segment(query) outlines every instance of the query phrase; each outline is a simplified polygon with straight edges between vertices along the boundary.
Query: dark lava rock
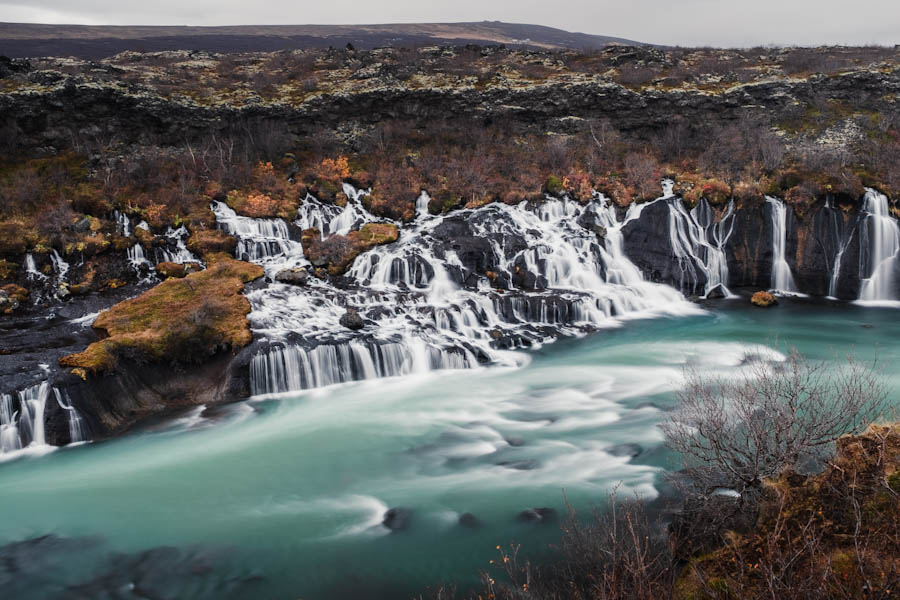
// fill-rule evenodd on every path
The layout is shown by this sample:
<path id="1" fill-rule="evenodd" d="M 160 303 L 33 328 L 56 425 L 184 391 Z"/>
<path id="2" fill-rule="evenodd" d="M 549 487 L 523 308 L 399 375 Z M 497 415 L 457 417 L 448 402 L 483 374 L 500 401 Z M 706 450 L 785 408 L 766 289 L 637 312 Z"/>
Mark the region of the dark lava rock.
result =
<path id="1" fill-rule="evenodd" d="M 460 515 L 458 522 L 460 526 L 469 529 L 475 529 L 481 527 L 481 521 L 475 516 L 471 513 L 466 512 Z"/>
<path id="2" fill-rule="evenodd" d="M 348 308 L 344 315 L 339 320 L 340 325 L 352 330 L 360 330 L 366 325 L 363 319 L 355 309 Z"/>
<path id="3" fill-rule="evenodd" d="M 528 523 L 545 523 L 550 522 L 556 519 L 556 512 L 553 508 L 541 507 L 539 508 L 530 508 L 523 511 L 518 514 L 517 519 L 518 521 Z"/>
<path id="4" fill-rule="evenodd" d="M 385 514 L 382 523 L 384 526 L 392 531 L 399 531 L 406 530 L 409 526 L 412 515 L 412 510 L 407 508 L 397 507 L 388 510 Z"/>
<path id="5" fill-rule="evenodd" d="M 286 269 L 281 270 L 275 275 L 274 279 L 279 282 L 293 285 L 302 286 L 306 284 L 308 279 L 308 273 L 306 269 L 302 267 Z"/>
<path id="6" fill-rule="evenodd" d="M 627 443 L 614 446 L 607 451 L 613 456 L 619 457 L 626 456 L 634 458 L 643 453 L 643 448 L 639 444 L 633 443 Z"/>
<path id="7" fill-rule="evenodd" d="M 726 298 L 726 294 L 723 286 L 720 284 L 714 287 L 704 296 L 708 299 L 721 299 Z"/>
<path id="8" fill-rule="evenodd" d="M 510 437 L 505 440 L 510 446 L 517 447 L 523 446 L 525 442 L 524 441 L 523 439 L 515 437 Z"/>

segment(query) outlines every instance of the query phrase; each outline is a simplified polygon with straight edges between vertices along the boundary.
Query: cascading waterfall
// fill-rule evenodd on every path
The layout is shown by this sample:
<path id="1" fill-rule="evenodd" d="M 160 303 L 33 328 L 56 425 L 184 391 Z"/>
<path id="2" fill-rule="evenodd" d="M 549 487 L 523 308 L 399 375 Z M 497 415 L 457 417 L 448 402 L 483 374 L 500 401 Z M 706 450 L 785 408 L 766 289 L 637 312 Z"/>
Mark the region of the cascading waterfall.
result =
<path id="1" fill-rule="evenodd" d="M 0 394 L 0 452 L 7 453 L 27 447 L 45 446 L 44 411 L 51 388 L 47 382 L 37 385 L 18 392 L 16 398 L 8 394 Z M 17 404 L 18 410 L 14 409 Z"/>
<path id="2" fill-rule="evenodd" d="M 733 200 L 729 202 L 721 218 L 717 219 L 708 201 L 704 197 L 689 213 L 680 198 L 670 196 L 666 200 L 669 210 L 669 223 L 670 243 L 681 270 L 681 289 L 695 288 L 701 279 L 705 280 L 703 294 L 706 295 L 718 287 L 725 296 L 731 295 L 727 287 L 729 276 L 725 246 L 733 231 L 734 217 L 734 205 Z"/>
<path id="3" fill-rule="evenodd" d="M 66 411 L 71 443 L 88 441 L 88 431 L 82 416 L 72 404 L 67 395 L 45 381 L 39 384 L 20 391 L 15 394 L 0 394 L 0 454 L 8 454 L 22 449 L 48 447 L 45 434 L 45 410 L 52 393 L 56 402 Z"/>
<path id="4" fill-rule="evenodd" d="M 895 285 L 895 272 L 898 267 L 897 261 L 900 254 L 900 229 L 896 220 L 891 216 L 887 196 L 867 187 L 865 198 L 864 210 L 867 214 L 865 222 L 861 228 L 860 276 L 862 280 L 859 301 L 873 303 L 895 302 L 898 300 Z"/>
<path id="5" fill-rule="evenodd" d="M 797 289 L 791 269 L 786 259 L 787 217 L 787 210 L 784 202 L 777 198 L 766 196 L 766 201 L 770 209 L 770 215 L 773 231 L 773 261 L 771 283 L 773 291 L 788 293 L 796 293 Z"/>
<path id="6" fill-rule="evenodd" d="M 223 202 L 212 202 L 212 209 L 221 228 L 238 239 L 236 254 L 238 258 L 259 264 L 267 268 L 282 268 L 303 261 L 302 247 L 300 242 L 292 241 L 288 225 L 283 219 L 258 219 L 240 216 Z"/>
<path id="7" fill-rule="evenodd" d="M 183 264 L 194 262 L 200 262 L 187 248 L 185 240 L 191 235 L 186 227 L 182 226 L 177 229 L 168 228 L 165 234 L 165 237 L 170 247 L 156 248 L 157 262 L 167 262 Z M 174 245 L 174 249 L 170 248 Z"/>
<path id="8" fill-rule="evenodd" d="M 257 338 L 269 348 L 254 355 L 250 366 L 254 394 L 278 393 L 351 381 L 444 369 L 472 368 L 484 363 L 518 365 L 524 355 L 500 349 L 527 346 L 563 335 L 576 335 L 601 327 L 617 327 L 623 318 L 661 313 L 680 314 L 697 311 L 678 291 L 648 282 L 622 252 L 621 226 L 641 214 L 637 206 L 619 223 L 612 203 L 598 193 L 585 207 L 571 200 L 548 198 L 537 206 L 524 202 L 517 206 L 494 204 L 445 216 L 428 215 L 426 194 L 419 196 L 416 222 L 401 227 L 397 243 L 377 247 L 357 257 L 347 274 L 348 282 L 336 287 L 312 277 L 303 289 L 279 283 L 247 293 L 254 310 L 249 317 Z M 497 278 L 493 280 L 465 264 L 440 231 L 449 218 L 470 225 L 472 238 L 488 240 Z M 221 228 L 236 234 L 244 248 L 274 239 L 285 241 L 283 221 L 239 217 L 222 205 L 213 205 Z M 346 230 L 346 221 L 330 206 L 307 197 L 295 225 L 335 233 Z M 290 264 L 308 264 L 296 248 L 275 245 L 272 252 L 259 254 L 252 260 L 274 270 Z M 358 200 L 361 193 L 346 185 L 345 192 L 353 207 L 354 227 L 380 219 L 368 213 Z M 362 331 L 352 333 L 338 323 L 348 305 L 358 310 L 367 323 Z M 606 228 L 605 240 L 576 223 L 581 216 L 590 216 Z"/>

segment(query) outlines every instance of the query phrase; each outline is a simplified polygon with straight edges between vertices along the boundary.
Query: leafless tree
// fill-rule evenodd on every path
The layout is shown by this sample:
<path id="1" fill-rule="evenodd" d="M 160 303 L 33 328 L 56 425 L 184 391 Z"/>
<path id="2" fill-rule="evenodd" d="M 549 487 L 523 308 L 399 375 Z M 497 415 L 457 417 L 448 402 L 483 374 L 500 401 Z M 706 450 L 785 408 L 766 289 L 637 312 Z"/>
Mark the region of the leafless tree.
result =
<path id="1" fill-rule="evenodd" d="M 648 153 L 629 153 L 625 159 L 625 172 L 629 182 L 637 188 L 638 193 L 641 198 L 646 198 L 653 188 L 659 184 L 659 164 L 656 158 L 652 155 Z"/>
<path id="2" fill-rule="evenodd" d="M 736 379 L 688 369 L 684 388 L 679 393 L 680 406 L 663 426 L 668 445 L 682 455 L 693 477 L 708 494 L 724 486 L 742 495 L 760 487 L 763 479 L 794 465 L 803 457 L 821 455 L 841 435 L 852 432 L 879 416 L 885 405 L 886 390 L 875 364 L 860 363 L 850 357 L 841 365 L 810 361 L 793 350 L 784 362 L 755 361 Z"/>

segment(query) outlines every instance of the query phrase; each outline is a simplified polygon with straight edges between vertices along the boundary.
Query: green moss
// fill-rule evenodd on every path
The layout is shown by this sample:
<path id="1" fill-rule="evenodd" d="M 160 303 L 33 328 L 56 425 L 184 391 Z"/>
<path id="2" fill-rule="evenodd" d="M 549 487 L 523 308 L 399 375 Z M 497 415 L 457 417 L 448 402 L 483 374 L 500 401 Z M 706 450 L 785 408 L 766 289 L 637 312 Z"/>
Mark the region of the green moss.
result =
<path id="1" fill-rule="evenodd" d="M 103 339 L 90 345 L 83 352 L 63 357 L 59 362 L 62 367 L 79 368 L 93 374 L 103 373 L 112 369 L 123 359 L 141 362 L 197 362 L 223 348 L 240 348 L 249 343 L 252 337 L 246 316 L 250 311 L 250 304 L 242 294 L 244 284 L 263 275 L 262 267 L 220 255 L 211 255 L 209 268 L 181 279 L 169 279 L 135 298 L 124 301 L 103 312 L 94 322 L 93 327 Z"/>
<path id="2" fill-rule="evenodd" d="M 544 185 L 544 189 L 546 193 L 557 196 L 561 194 L 564 190 L 563 182 L 560 178 L 554 175 L 551 175 L 547 177 Z"/>

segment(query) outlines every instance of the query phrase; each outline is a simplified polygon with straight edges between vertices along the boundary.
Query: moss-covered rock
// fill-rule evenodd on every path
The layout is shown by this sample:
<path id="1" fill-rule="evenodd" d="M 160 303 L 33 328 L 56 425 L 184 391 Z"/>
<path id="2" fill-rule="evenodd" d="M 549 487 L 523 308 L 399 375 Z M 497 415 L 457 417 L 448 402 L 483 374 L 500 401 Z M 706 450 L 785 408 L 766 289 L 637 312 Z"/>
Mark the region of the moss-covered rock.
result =
<path id="1" fill-rule="evenodd" d="M 320 232 L 315 228 L 302 231 L 301 240 L 305 255 L 315 267 L 326 268 L 329 274 L 334 276 L 342 275 L 359 254 L 375 246 L 396 242 L 399 236 L 399 231 L 396 225 L 384 223 L 368 223 L 358 230 L 350 232 L 346 236 L 338 235 L 332 235 L 322 241 Z"/>
<path id="2" fill-rule="evenodd" d="M 777 298 L 769 292 L 765 291 L 757 291 L 751 298 L 751 303 L 756 306 L 766 308 L 770 307 L 778 303 Z"/>
<path id="3" fill-rule="evenodd" d="M 0 287 L 0 314 L 11 314 L 22 306 L 27 300 L 29 296 L 29 292 L 26 288 L 13 284 L 10 284 Z"/>
<path id="4" fill-rule="evenodd" d="M 194 363 L 223 350 L 239 348 L 248 344 L 252 337 L 246 316 L 251 310 L 250 304 L 242 294 L 244 284 L 263 275 L 262 267 L 217 255 L 207 270 L 189 275 L 183 279 L 169 279 L 135 298 L 124 301 L 103 312 L 94 322 L 93 327 L 103 339 L 92 344 L 83 352 L 63 357 L 59 362 L 61 366 L 97 374 L 112 370 L 119 361 Z"/>
<path id="5" fill-rule="evenodd" d="M 157 273 L 166 278 L 182 278 L 187 275 L 187 271 L 185 265 L 177 263 L 167 262 L 162 262 L 156 265 L 156 269 Z"/>
<path id="6" fill-rule="evenodd" d="M 220 230 L 212 229 L 196 231 L 188 240 L 186 245 L 189 250 L 195 254 L 202 257 L 212 254 L 217 254 L 222 253 L 229 254 L 233 254 L 237 245 L 237 240 L 232 236 Z"/>

